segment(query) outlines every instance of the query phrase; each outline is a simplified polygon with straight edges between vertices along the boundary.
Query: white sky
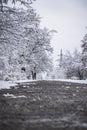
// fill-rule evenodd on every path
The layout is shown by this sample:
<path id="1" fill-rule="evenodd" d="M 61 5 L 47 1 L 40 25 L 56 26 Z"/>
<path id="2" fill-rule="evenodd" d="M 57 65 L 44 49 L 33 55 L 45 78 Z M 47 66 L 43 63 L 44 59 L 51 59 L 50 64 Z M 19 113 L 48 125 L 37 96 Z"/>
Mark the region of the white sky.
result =
<path id="1" fill-rule="evenodd" d="M 87 0 L 36 0 L 33 4 L 34 9 L 36 9 L 36 12 L 42 17 L 41 22 L 41 27 L 46 27 L 50 29 L 54 29 L 57 30 L 58 33 L 54 36 L 52 41 L 52 45 L 54 48 L 54 57 L 57 58 L 57 56 L 60 52 L 61 47 L 64 50 L 62 51 L 68 50 L 72 51 L 76 48 L 78 48 L 80 50 L 81 43 L 82 45 L 81 41 L 83 37 L 87 31 L 85 28 L 87 25 Z"/>

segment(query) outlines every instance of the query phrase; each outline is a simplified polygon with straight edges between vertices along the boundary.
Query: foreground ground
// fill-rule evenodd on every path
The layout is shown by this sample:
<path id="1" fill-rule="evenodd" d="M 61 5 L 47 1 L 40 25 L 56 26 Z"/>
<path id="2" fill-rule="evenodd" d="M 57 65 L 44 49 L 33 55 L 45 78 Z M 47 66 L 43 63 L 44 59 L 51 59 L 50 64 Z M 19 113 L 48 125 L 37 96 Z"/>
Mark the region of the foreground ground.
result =
<path id="1" fill-rule="evenodd" d="M 25 83 L 20 83 L 16 86 L 11 88 L 12 89 L 6 89 L 0 90 L 0 130 L 87 130 L 87 86 L 86 84 L 72 83 L 60 81 L 39 81 L 35 82 Z"/>

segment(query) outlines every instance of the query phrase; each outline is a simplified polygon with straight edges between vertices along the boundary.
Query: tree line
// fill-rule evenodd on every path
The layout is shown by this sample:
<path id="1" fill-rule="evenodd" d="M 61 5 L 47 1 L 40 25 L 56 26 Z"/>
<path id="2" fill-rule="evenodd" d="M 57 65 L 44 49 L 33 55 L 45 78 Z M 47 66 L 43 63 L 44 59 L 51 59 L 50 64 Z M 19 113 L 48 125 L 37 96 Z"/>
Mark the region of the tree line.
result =
<path id="1" fill-rule="evenodd" d="M 73 54 L 69 51 L 67 51 L 64 55 L 61 53 L 60 58 L 59 62 L 58 60 L 60 68 L 63 68 L 65 72 L 66 76 L 66 78 L 70 79 L 71 78 L 76 78 L 81 80 L 83 79 L 87 79 L 87 34 L 85 34 L 85 36 L 83 38 L 81 48 L 82 51 L 81 52 L 77 49 L 74 50 Z"/>

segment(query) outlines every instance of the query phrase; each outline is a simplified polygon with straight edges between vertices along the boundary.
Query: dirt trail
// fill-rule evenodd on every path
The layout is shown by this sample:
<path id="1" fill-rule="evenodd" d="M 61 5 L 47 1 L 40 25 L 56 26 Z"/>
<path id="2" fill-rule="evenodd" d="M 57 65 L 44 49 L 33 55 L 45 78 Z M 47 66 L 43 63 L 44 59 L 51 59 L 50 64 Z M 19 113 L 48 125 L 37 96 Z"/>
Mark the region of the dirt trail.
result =
<path id="1" fill-rule="evenodd" d="M 11 89 L 6 89 L 0 90 L 0 130 L 87 130 L 87 85 L 83 84 L 65 82 L 53 81 L 36 81 L 38 82 L 24 83 L 18 84 L 18 86 L 14 87 Z"/>

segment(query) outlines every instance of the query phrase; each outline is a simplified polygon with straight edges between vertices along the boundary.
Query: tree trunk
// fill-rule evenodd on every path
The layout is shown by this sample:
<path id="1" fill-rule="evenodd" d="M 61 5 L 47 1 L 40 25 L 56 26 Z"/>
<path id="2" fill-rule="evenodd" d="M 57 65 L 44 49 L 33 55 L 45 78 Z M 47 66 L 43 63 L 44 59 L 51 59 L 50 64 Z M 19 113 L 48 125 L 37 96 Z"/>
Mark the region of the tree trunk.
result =
<path id="1" fill-rule="evenodd" d="M 83 72 L 81 72 L 81 71 L 78 67 L 78 75 L 80 80 L 83 80 Z"/>
<path id="2" fill-rule="evenodd" d="M 35 80 L 36 80 L 36 72 L 31 71 L 32 75 L 32 79 Z"/>
<path id="3" fill-rule="evenodd" d="M 3 13 L 3 4 L 2 0 L 0 0 L 1 10 Z"/>

